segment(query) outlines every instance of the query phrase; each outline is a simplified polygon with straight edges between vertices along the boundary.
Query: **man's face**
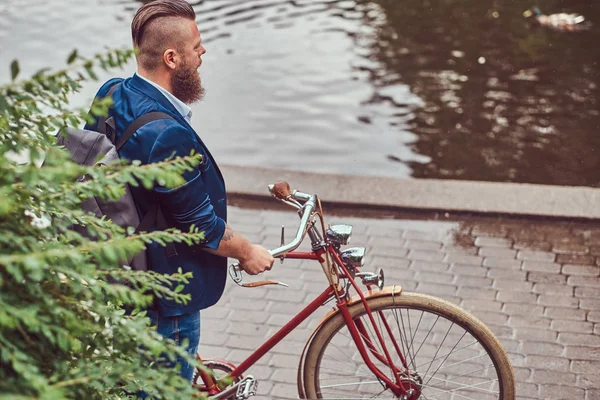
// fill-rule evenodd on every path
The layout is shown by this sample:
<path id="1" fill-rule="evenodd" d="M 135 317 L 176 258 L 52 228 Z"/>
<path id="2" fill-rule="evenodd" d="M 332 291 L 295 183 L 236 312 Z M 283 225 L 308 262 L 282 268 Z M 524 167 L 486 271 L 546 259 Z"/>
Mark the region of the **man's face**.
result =
<path id="1" fill-rule="evenodd" d="M 201 83 L 200 75 L 198 69 L 202 63 L 201 57 L 206 51 L 201 42 L 200 34 L 195 21 L 186 21 L 186 35 L 182 36 L 181 47 L 179 53 L 181 57 L 180 62 L 175 69 L 172 76 L 172 84 L 173 94 L 184 103 L 191 104 L 202 99 L 205 91 Z"/>

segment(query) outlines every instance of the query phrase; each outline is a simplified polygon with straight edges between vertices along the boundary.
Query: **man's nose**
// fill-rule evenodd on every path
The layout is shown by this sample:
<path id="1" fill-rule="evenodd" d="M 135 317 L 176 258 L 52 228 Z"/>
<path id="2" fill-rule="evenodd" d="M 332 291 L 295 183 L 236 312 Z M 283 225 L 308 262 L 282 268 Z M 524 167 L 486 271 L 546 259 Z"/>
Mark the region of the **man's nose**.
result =
<path id="1" fill-rule="evenodd" d="M 205 54 L 206 52 L 206 51 L 205 47 L 201 45 L 199 51 L 200 51 L 199 54 L 201 56 Z"/>

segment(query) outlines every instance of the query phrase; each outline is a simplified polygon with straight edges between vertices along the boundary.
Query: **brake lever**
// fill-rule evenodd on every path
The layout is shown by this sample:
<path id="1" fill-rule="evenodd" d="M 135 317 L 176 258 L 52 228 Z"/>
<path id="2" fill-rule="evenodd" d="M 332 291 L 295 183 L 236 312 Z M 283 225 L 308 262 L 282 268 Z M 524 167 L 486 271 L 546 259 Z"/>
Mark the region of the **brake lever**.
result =
<path id="1" fill-rule="evenodd" d="M 265 280 L 254 282 L 244 282 L 242 273 L 243 271 L 239 265 L 239 263 L 234 263 L 229 266 L 229 275 L 237 285 L 243 287 L 250 288 L 268 285 L 280 285 L 286 287 L 290 286 L 282 282 L 270 280 Z"/>

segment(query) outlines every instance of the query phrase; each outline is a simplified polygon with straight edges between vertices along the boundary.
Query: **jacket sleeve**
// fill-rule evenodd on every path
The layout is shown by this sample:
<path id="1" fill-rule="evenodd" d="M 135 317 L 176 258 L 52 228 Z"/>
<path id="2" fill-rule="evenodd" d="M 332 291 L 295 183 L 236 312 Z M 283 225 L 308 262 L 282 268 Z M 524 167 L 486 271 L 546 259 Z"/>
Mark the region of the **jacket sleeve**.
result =
<path id="1" fill-rule="evenodd" d="M 162 186 L 158 186 L 154 188 L 164 213 L 171 216 L 175 223 L 177 228 L 183 231 L 188 231 L 193 223 L 204 235 L 202 246 L 217 250 L 225 229 L 226 225 L 223 219 L 219 218 L 215 213 L 205 186 L 201 172 L 197 167 L 191 171 L 187 171 L 183 176 L 186 182 L 179 187 L 168 189 Z M 159 162 L 171 157 L 184 157 L 190 155 L 192 150 L 203 155 L 199 142 L 194 138 L 192 133 L 177 124 L 169 124 L 165 130 L 160 133 L 150 153 L 149 163 Z"/>

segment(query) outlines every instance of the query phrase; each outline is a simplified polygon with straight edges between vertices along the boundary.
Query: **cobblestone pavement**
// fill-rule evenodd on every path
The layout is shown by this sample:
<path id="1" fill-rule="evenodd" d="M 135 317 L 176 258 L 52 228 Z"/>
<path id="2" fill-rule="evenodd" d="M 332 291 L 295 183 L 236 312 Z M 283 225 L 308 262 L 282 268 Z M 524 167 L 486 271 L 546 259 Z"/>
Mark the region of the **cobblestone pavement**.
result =
<path id="1" fill-rule="evenodd" d="M 386 285 L 399 284 L 404 290 L 431 294 L 461 306 L 482 320 L 499 338 L 509 355 L 515 370 L 518 399 L 573 399 L 600 400 L 600 224 L 481 218 L 450 222 L 420 220 L 331 217 L 326 223 L 348 223 L 355 226 L 351 245 L 367 247 L 366 271 L 382 267 L 386 275 Z M 319 265 L 310 261 L 287 260 L 281 265 L 278 260 L 268 278 L 287 282 L 291 287 L 239 288 L 229 279 L 225 294 L 217 305 L 202 312 L 201 356 L 222 358 L 238 364 L 325 288 L 325 279 Z M 259 378 L 259 399 L 297 399 L 296 378 L 299 355 L 312 330 L 331 305 L 327 305 L 303 323 L 246 373 Z M 288 241 L 294 235 L 298 219 L 292 210 L 288 212 L 230 207 L 230 226 L 253 241 L 271 248 L 279 246 L 281 224 L 286 224 Z"/>

